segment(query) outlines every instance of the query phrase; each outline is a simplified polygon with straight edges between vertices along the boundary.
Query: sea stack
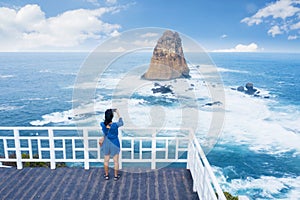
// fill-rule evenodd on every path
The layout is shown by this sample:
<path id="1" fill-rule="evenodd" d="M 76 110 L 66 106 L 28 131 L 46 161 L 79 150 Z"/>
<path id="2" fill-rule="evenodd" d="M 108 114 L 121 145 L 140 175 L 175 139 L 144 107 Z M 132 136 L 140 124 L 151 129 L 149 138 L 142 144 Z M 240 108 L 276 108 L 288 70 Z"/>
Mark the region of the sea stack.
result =
<path id="1" fill-rule="evenodd" d="M 148 80 L 169 80 L 179 78 L 185 78 L 189 77 L 189 69 L 186 62 L 183 51 L 181 40 L 177 32 L 173 33 L 172 31 L 166 30 L 163 35 L 158 41 L 154 49 L 150 65 L 146 73 L 141 77 Z"/>

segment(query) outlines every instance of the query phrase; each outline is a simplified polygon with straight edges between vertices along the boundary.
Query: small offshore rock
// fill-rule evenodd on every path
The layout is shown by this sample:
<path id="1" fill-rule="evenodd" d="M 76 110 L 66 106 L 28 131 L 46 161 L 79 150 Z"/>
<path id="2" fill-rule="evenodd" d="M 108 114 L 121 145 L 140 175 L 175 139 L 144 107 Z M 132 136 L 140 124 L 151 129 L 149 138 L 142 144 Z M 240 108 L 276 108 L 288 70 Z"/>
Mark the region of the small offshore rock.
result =
<path id="1" fill-rule="evenodd" d="M 161 86 L 159 83 L 155 82 L 154 85 L 156 87 Z"/>
<path id="2" fill-rule="evenodd" d="M 205 106 L 209 106 L 218 105 L 222 105 L 222 102 L 218 101 L 213 102 L 207 103 L 206 102 Z"/>
<path id="3" fill-rule="evenodd" d="M 154 84 L 156 88 L 152 88 L 152 90 L 153 94 L 158 93 L 164 94 L 169 93 L 173 94 L 173 92 L 171 88 L 171 85 L 165 86 L 167 85 L 163 86 L 159 84 L 158 83 Z"/>
<path id="4" fill-rule="evenodd" d="M 245 90 L 243 86 L 239 86 L 237 89 L 237 91 L 242 92 L 246 91 Z"/>
<path id="5" fill-rule="evenodd" d="M 246 94 L 253 95 L 257 90 L 258 89 L 254 89 L 253 84 L 254 83 L 247 83 L 245 87 L 246 87 L 247 90 L 245 92 Z"/>

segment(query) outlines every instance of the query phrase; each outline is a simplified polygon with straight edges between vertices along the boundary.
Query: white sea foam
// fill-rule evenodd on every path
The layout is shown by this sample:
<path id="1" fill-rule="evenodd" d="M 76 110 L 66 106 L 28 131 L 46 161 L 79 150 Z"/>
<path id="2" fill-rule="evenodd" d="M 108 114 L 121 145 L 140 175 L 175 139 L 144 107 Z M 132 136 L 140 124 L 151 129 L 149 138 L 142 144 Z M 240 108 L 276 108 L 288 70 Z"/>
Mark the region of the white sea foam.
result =
<path id="1" fill-rule="evenodd" d="M 15 77 L 15 75 L 1 75 L 0 73 L 0 79 L 4 79 L 11 78 Z"/>
<path id="2" fill-rule="evenodd" d="M 162 127 L 177 127 L 179 128 L 185 126 L 183 122 L 190 123 L 195 119 L 195 115 L 186 116 L 187 114 L 182 114 L 183 108 L 186 112 L 194 113 L 198 113 L 198 107 L 201 107 L 193 101 L 198 98 L 205 99 L 210 103 L 209 92 L 206 87 L 206 83 L 193 78 L 189 80 L 184 79 L 180 79 L 176 81 L 153 82 L 140 79 L 140 77 L 129 75 L 121 79 L 107 79 L 100 80 L 106 83 L 104 84 L 99 84 L 100 92 L 101 89 L 114 88 L 112 100 L 103 100 L 103 95 L 98 95 L 96 100 L 92 103 L 75 108 L 71 110 L 60 113 L 53 113 L 44 115 L 42 120 L 37 120 L 30 123 L 33 125 L 45 125 L 51 123 L 70 123 L 70 117 L 73 121 L 80 122 L 91 122 L 94 126 L 96 118 L 98 122 L 103 120 L 103 116 L 98 115 L 92 119 L 85 118 L 79 116 L 85 116 L 89 113 L 96 113 L 103 112 L 108 108 L 115 107 L 120 109 L 127 126 L 136 126 L 142 128 L 157 126 Z M 207 130 L 209 126 L 209 122 L 211 113 L 210 109 L 204 109 L 199 111 L 201 113 L 198 117 L 200 118 L 201 130 Z M 173 93 L 168 93 L 164 94 L 158 93 L 153 93 L 152 89 L 155 88 L 155 83 L 159 83 L 161 85 L 172 85 Z M 161 105 L 153 105 L 150 99 L 154 99 L 150 97 L 160 98 L 170 106 L 165 107 Z M 139 95 L 137 98 L 133 95 Z"/>
<path id="3" fill-rule="evenodd" d="M 102 78 L 98 81 L 97 86 L 97 88 L 111 89 L 115 89 L 119 83 L 120 81 L 120 79 L 115 77 L 105 77 L 107 78 Z"/>
<path id="4" fill-rule="evenodd" d="M 199 64 L 197 65 L 189 65 L 190 70 L 190 74 L 192 77 L 196 77 L 199 78 L 200 72 L 210 73 L 213 72 L 221 72 L 238 73 L 245 74 L 249 73 L 248 71 L 232 69 L 225 68 L 214 66 L 216 65 Z M 207 76 L 207 75 L 208 74 L 204 75 Z M 202 76 L 201 78 L 203 78 Z"/>
<path id="5" fill-rule="evenodd" d="M 71 85 L 63 88 L 64 89 L 100 89 L 100 88 L 112 90 L 116 88 L 120 80 L 121 79 L 115 78 L 101 78 L 98 82 L 98 80 L 91 81 L 87 80 L 86 82 L 76 83 L 75 85 Z"/>
<path id="6" fill-rule="evenodd" d="M 44 98 L 37 97 L 35 98 L 28 98 L 20 99 L 20 101 L 43 101 L 48 100 L 55 99 L 55 97 L 46 98 L 48 97 Z"/>
<path id="7" fill-rule="evenodd" d="M 97 87 L 97 82 L 83 82 L 85 83 L 81 83 L 74 85 L 67 86 L 62 89 L 96 89 Z"/>
<path id="8" fill-rule="evenodd" d="M 25 106 L 14 106 L 3 104 L 1 105 L 0 106 L 0 111 L 10 111 L 20 109 L 21 109 Z"/>
<path id="9" fill-rule="evenodd" d="M 175 81 L 157 82 L 161 85 L 172 85 L 173 94 L 164 94 L 166 102 L 171 102 L 168 106 L 157 105 L 156 107 L 146 100 L 151 96 L 158 97 L 164 95 L 158 94 L 153 94 L 152 90 L 155 82 L 143 80 L 136 76 L 128 75 L 120 79 L 116 78 L 102 78 L 98 84 L 98 89 L 113 89 L 113 99 L 104 101 L 101 95 L 94 102 L 87 105 L 83 105 L 71 111 L 66 111 L 60 114 L 56 113 L 43 116 L 43 120 L 38 120 L 31 123 L 34 125 L 42 125 L 50 123 L 69 123 L 69 117 L 76 119 L 76 115 L 81 116 L 90 113 L 102 112 L 111 107 L 118 107 L 129 125 L 135 125 L 139 127 L 146 127 L 154 125 L 155 117 L 155 112 L 162 112 L 160 118 L 164 117 L 163 122 L 163 126 L 174 127 L 181 127 L 181 123 L 183 118 L 193 121 L 196 116 L 183 116 L 181 112 L 190 109 L 190 113 L 197 112 L 198 118 L 198 125 L 197 129 L 199 134 L 206 134 L 210 126 L 212 116 L 213 106 L 205 106 L 206 103 L 213 103 L 207 86 L 213 84 L 193 76 L 199 72 L 195 71 L 191 79 L 179 79 Z M 257 98 L 227 88 L 225 89 L 226 101 L 221 103 L 225 103 L 226 117 L 224 123 L 221 140 L 222 143 L 236 143 L 248 145 L 250 150 L 260 153 L 279 154 L 296 150 L 295 155 L 300 152 L 300 121 L 299 112 L 283 112 L 279 114 L 269 108 L 275 101 L 271 99 Z M 78 120 L 89 121 L 93 121 L 95 117 L 92 119 L 84 118 L 78 118 Z M 268 95 L 268 91 L 260 90 L 261 94 Z M 96 120 L 102 121 L 103 116 L 96 116 Z M 134 93 L 139 95 L 143 98 L 133 98 Z M 86 88 L 92 86 L 87 83 L 81 87 Z M 192 103 L 196 99 L 203 99 L 195 104 Z M 172 101 L 177 99 L 180 100 L 173 105 Z M 155 120 L 162 126 L 161 121 Z"/>
<path id="10" fill-rule="evenodd" d="M 250 149 L 256 152 L 261 152 L 271 154 L 278 154 L 293 150 L 300 151 L 300 134 L 295 134 L 295 132 L 288 130 L 281 122 L 282 118 L 273 118 L 278 114 L 270 109 L 268 105 L 268 100 L 257 98 L 227 89 L 226 92 L 226 119 L 224 125 L 222 140 L 226 143 L 232 143 L 232 142 L 249 145 Z M 300 117 L 294 114 L 294 119 L 290 122 L 294 129 L 300 130 L 300 123 L 296 124 Z"/>
<path id="11" fill-rule="evenodd" d="M 300 195 L 300 176 L 294 177 L 285 177 L 279 178 L 271 176 L 262 176 L 259 178 L 255 179 L 251 177 L 247 177 L 246 179 L 233 179 L 228 183 L 227 178 L 224 174 L 222 169 L 218 167 L 213 167 L 213 170 L 216 175 L 218 181 L 224 191 L 228 191 L 233 194 L 238 195 L 245 195 L 250 197 L 251 195 L 256 196 L 255 193 L 264 198 L 255 198 L 258 199 L 264 199 L 266 198 L 275 199 L 275 196 L 282 195 L 282 190 L 288 190 L 290 191 L 283 197 L 279 199 L 286 199 L 288 200 L 293 199 L 297 199 Z"/>
<path id="12" fill-rule="evenodd" d="M 219 68 L 217 68 L 219 72 L 224 72 L 239 73 L 244 73 L 242 74 L 250 73 L 248 71 L 238 70 L 229 69 L 225 68 L 217 67 Z"/>
<path id="13" fill-rule="evenodd" d="M 36 126 L 42 126 L 46 125 L 50 123 L 66 123 L 70 121 L 69 118 L 70 117 L 74 116 L 73 115 L 72 111 L 65 111 L 63 112 L 56 112 L 48 114 L 42 116 L 42 120 L 37 120 L 30 122 L 31 125 Z"/>
<path id="14" fill-rule="evenodd" d="M 104 109 L 111 108 L 112 106 L 111 101 L 105 101 L 101 99 L 103 97 L 99 96 L 98 99 L 93 102 L 87 104 L 81 105 L 79 107 L 61 112 L 55 112 L 47 114 L 42 116 L 42 119 L 32 121 L 32 122 L 29 123 L 34 126 L 43 126 L 51 123 L 68 124 L 84 125 L 89 126 L 97 125 L 97 122 L 101 121 L 100 116 L 96 115 L 97 112 L 102 112 L 106 110 Z"/>
<path id="15" fill-rule="evenodd" d="M 53 74 L 66 75 L 71 75 L 75 76 L 78 74 L 75 72 L 61 71 L 56 71 L 58 70 L 54 71 L 49 69 L 43 69 L 38 72 L 40 73 L 49 73 Z"/>
<path id="16" fill-rule="evenodd" d="M 40 70 L 39 73 L 50 73 L 52 72 L 48 69 L 42 69 L 44 70 Z"/>

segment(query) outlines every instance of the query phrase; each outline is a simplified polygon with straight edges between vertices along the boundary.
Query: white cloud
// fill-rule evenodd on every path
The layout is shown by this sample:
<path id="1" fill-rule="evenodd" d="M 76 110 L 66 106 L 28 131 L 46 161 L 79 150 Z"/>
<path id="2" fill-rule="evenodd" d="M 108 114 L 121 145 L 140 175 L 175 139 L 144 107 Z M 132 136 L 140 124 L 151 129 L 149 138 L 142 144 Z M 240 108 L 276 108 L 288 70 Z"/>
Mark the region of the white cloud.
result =
<path id="1" fill-rule="evenodd" d="M 98 1 L 99 0 L 85 0 L 90 3 L 91 3 L 96 6 L 100 6 L 100 5 Z"/>
<path id="2" fill-rule="evenodd" d="M 156 37 L 160 34 L 156 33 L 153 33 L 149 32 L 149 33 L 144 34 L 139 37 L 143 38 Z"/>
<path id="3" fill-rule="evenodd" d="M 106 0 L 106 3 L 109 4 L 116 4 L 117 2 L 117 0 Z"/>
<path id="4" fill-rule="evenodd" d="M 112 37 L 116 37 L 120 35 L 120 33 L 116 30 L 114 30 L 114 31 L 110 33 L 111 38 Z"/>
<path id="5" fill-rule="evenodd" d="M 267 33 L 273 37 L 279 34 L 289 33 L 293 30 L 299 30 L 300 28 L 299 16 L 300 16 L 300 0 L 278 0 L 277 2 L 271 3 L 267 5 L 263 8 L 257 11 L 253 16 L 242 19 L 240 22 L 245 23 L 249 26 L 261 24 L 263 23 L 272 26 Z"/>
<path id="6" fill-rule="evenodd" d="M 299 36 L 295 35 L 290 35 L 289 37 L 288 35 L 288 40 L 295 40 L 299 38 Z"/>
<path id="7" fill-rule="evenodd" d="M 258 51 L 258 45 L 256 43 L 252 43 L 248 45 L 239 44 L 237 45 L 233 48 L 227 49 L 214 50 L 211 52 L 254 52 Z"/>
<path id="8" fill-rule="evenodd" d="M 223 39 L 229 37 L 225 34 L 224 34 L 220 37 Z"/>
<path id="9" fill-rule="evenodd" d="M 295 24 L 294 23 L 291 27 L 291 30 L 295 30 L 300 29 L 300 22 L 299 22 Z M 300 16 L 299 19 L 300 21 Z"/>
<path id="10" fill-rule="evenodd" d="M 118 48 L 110 50 L 110 52 L 126 52 L 124 51 L 128 50 L 123 47 L 118 47 Z"/>
<path id="11" fill-rule="evenodd" d="M 263 18 L 267 18 L 268 17 L 285 19 L 288 17 L 290 17 L 296 15 L 300 10 L 300 8 L 294 6 L 294 4 L 299 4 L 299 1 L 291 0 L 280 0 L 270 4 L 264 8 L 261 9 L 255 14 L 251 17 L 249 17 L 245 18 L 241 21 L 247 23 L 248 25 L 259 24 L 263 21 Z"/>
<path id="12" fill-rule="evenodd" d="M 147 39 L 143 40 L 137 40 L 133 42 L 133 44 L 139 47 L 154 47 L 156 45 L 157 41 L 158 40 L 150 40 Z"/>
<path id="13" fill-rule="evenodd" d="M 83 44 L 88 40 L 98 40 L 104 37 L 118 35 L 118 30 L 120 29 L 120 25 L 107 23 L 101 20 L 101 16 L 106 13 L 113 13 L 121 10 L 117 7 L 105 7 L 92 10 L 84 9 L 80 9 L 67 11 L 56 16 L 47 18 L 44 13 L 38 5 L 27 5 L 17 10 L 4 7 L 0 7 L 0 51 L 15 51 L 34 50 L 60 48 L 70 48 L 77 47 Z"/>
<path id="14" fill-rule="evenodd" d="M 272 37 L 274 37 L 279 34 L 282 34 L 282 32 L 280 28 L 278 28 L 280 27 L 276 25 L 272 27 L 271 28 L 268 32 L 268 34 L 272 35 Z"/>

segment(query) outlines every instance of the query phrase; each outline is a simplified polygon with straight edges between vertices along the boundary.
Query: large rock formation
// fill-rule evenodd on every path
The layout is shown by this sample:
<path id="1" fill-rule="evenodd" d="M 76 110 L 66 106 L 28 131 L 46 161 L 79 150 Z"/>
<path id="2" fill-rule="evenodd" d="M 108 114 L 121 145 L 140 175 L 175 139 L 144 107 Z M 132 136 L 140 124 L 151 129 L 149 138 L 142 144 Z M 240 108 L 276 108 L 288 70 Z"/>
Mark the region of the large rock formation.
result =
<path id="1" fill-rule="evenodd" d="M 173 33 L 173 32 L 168 30 L 164 32 L 163 36 L 158 40 L 157 44 L 154 49 L 149 69 L 142 77 L 149 80 L 168 80 L 185 77 L 189 77 L 189 69 L 185 60 L 182 47 L 181 40 L 177 32 Z"/>

